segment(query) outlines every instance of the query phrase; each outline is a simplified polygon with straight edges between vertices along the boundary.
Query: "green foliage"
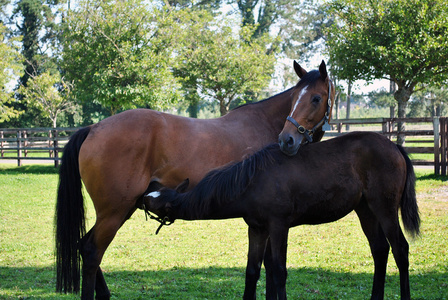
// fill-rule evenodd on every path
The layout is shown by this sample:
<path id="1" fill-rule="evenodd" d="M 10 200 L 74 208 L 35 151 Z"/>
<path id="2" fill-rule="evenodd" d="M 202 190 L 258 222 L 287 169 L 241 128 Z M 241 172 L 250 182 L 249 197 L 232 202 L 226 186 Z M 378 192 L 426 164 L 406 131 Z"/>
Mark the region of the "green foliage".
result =
<path id="1" fill-rule="evenodd" d="M 7 86 L 15 77 L 20 75 L 22 71 L 22 57 L 20 54 L 18 46 L 15 44 L 18 40 L 17 38 L 8 40 L 5 38 L 6 28 L 3 24 L 0 23 L 0 99 L 0 123 L 10 120 L 10 119 L 18 116 L 21 113 L 10 104 L 15 101 L 13 92 L 8 90 Z"/>
<path id="2" fill-rule="evenodd" d="M 412 117 L 423 116 L 427 117 L 440 116 L 444 116 L 448 115 L 448 90 L 432 86 L 425 89 L 421 91 L 415 93 L 410 104 L 410 111 L 409 116 Z"/>
<path id="3" fill-rule="evenodd" d="M 326 4 L 329 8 L 329 13 L 337 16 L 336 21 L 328 30 L 327 46 L 332 64 L 339 67 L 333 69 L 338 78 L 350 81 L 386 78 L 394 81 L 399 86 L 393 97 L 398 103 L 398 118 L 405 118 L 407 104 L 417 85 L 441 84 L 448 79 L 448 9 L 444 0 L 382 0 L 374 1 L 352 0 L 333 0 Z M 404 144 L 404 123 L 398 123 L 398 144 Z"/>
<path id="4" fill-rule="evenodd" d="M 96 102 L 109 109 L 111 115 L 122 109 L 128 109 L 144 106 L 160 109 L 176 101 L 178 97 L 178 86 L 169 69 L 173 55 L 172 45 L 176 42 L 176 13 L 157 8 L 149 9 L 143 0 L 124 1 L 81 1 L 76 11 L 71 12 L 67 19 L 68 26 L 65 32 L 63 58 L 62 64 L 68 79 L 74 81 L 77 98 L 84 102 Z"/>
<path id="5" fill-rule="evenodd" d="M 242 98 L 248 92 L 255 95 L 267 86 L 274 68 L 275 60 L 274 53 L 266 54 L 266 45 L 273 41 L 266 35 L 257 39 L 253 38 L 254 27 L 244 27 L 240 30 L 238 36 L 234 34 L 232 24 L 227 24 L 221 20 L 206 15 L 198 20 L 193 19 L 186 30 L 182 46 L 179 50 L 179 58 L 175 67 L 175 73 L 188 93 L 189 97 L 205 97 L 218 102 L 221 115 L 226 114 L 230 106 L 237 98 Z"/>
<path id="6" fill-rule="evenodd" d="M 27 103 L 42 112 L 42 116 L 51 120 L 53 127 L 56 127 L 58 117 L 62 111 L 74 111 L 75 105 L 70 98 L 70 93 L 73 85 L 61 78 L 59 73 L 50 74 L 48 71 L 36 76 L 31 76 L 27 83 L 26 87 L 22 85 L 18 91 Z"/>
<path id="7" fill-rule="evenodd" d="M 338 20 L 328 31 L 328 50 L 333 64 L 344 66 L 337 72 L 339 78 L 353 81 L 359 79 L 368 80 L 382 78 L 392 79 L 397 83 L 399 88 L 406 86 L 412 90 L 419 83 L 441 82 L 447 79 L 448 67 L 448 10 L 444 1 L 440 0 L 393 0 L 368 1 L 356 0 L 335 0 L 330 2 L 331 6 L 331 11 L 337 15 Z"/>
<path id="8" fill-rule="evenodd" d="M 55 62 L 56 58 L 49 52 L 55 50 L 58 26 L 56 22 L 60 12 L 58 9 L 60 4 L 64 2 L 59 0 L 50 0 L 46 1 L 36 0 L 18 0 L 13 11 L 12 18 L 16 22 L 17 30 L 17 35 L 23 36 L 22 45 L 22 53 L 26 61 L 24 61 L 25 68 L 25 72 L 20 79 L 20 85 L 26 85 L 30 75 L 37 75 L 49 68 L 56 70 Z"/>

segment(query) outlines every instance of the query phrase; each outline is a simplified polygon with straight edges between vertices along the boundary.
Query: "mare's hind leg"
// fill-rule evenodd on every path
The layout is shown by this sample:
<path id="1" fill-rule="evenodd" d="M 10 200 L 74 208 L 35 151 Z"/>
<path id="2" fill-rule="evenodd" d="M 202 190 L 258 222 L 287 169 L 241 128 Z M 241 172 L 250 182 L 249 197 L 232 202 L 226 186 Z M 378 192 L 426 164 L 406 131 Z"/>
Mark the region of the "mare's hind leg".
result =
<path id="1" fill-rule="evenodd" d="M 96 252 L 92 246 L 92 238 L 91 238 L 94 227 L 82 238 L 80 248 L 83 261 L 82 274 L 83 272 L 82 295 L 82 299 L 93 299 L 95 290 L 96 294 L 96 299 L 110 299 L 110 292 L 105 281 L 104 277 L 98 262 L 96 258 Z M 95 272 L 95 266 L 98 265 L 98 266 Z"/>
<path id="2" fill-rule="evenodd" d="M 362 202 L 356 210 L 358 216 L 363 230 L 368 240 L 374 261 L 374 276 L 371 299 L 384 299 L 384 289 L 388 256 L 390 248 L 387 239 L 376 217 L 371 211 L 366 203 Z"/>
<path id="3" fill-rule="evenodd" d="M 245 289 L 243 299 L 247 300 L 252 299 L 256 299 L 256 286 L 260 276 L 260 271 L 262 262 L 266 247 L 266 242 L 268 238 L 268 234 L 266 230 L 254 228 L 249 226 L 249 245 L 248 260 L 246 270 L 246 274 Z"/>
<path id="4" fill-rule="evenodd" d="M 103 256 L 107 248 L 124 222 L 130 217 L 135 210 L 135 208 L 133 208 L 124 215 L 125 210 L 121 210 L 121 214 L 114 212 L 110 217 L 104 214 L 102 218 L 98 218 L 94 226 L 83 239 L 81 245 L 81 253 L 83 260 L 82 275 L 83 273 L 82 284 L 82 290 L 81 299 L 94 299 L 94 293 L 96 290 L 96 299 L 110 299 L 110 293 L 101 270 L 100 265 Z"/>

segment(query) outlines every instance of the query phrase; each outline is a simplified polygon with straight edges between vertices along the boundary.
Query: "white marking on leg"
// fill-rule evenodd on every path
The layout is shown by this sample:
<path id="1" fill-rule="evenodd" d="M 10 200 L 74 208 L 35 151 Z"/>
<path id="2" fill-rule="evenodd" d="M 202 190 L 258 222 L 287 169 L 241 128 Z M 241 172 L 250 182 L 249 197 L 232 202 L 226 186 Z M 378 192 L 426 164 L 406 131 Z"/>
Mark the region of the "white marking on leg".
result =
<path id="1" fill-rule="evenodd" d="M 290 115 L 290 117 L 292 117 L 297 107 L 301 100 L 301 99 L 306 92 L 307 92 L 307 87 L 309 86 L 305 86 L 301 91 L 299 95 L 292 111 Z"/>
<path id="2" fill-rule="evenodd" d="M 156 191 L 149 193 L 146 195 L 149 196 L 153 198 L 158 198 L 160 196 L 160 192 Z"/>

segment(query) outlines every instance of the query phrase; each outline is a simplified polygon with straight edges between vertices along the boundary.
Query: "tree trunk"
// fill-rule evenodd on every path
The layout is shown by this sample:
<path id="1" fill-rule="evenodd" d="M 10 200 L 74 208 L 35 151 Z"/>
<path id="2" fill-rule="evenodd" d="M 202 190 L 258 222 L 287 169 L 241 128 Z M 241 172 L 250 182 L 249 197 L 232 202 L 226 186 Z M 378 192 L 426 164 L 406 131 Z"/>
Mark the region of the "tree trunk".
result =
<path id="1" fill-rule="evenodd" d="M 198 116 L 199 104 L 199 100 L 195 97 L 194 97 L 190 100 L 189 105 L 189 106 L 187 110 L 189 114 L 189 117 L 193 118 L 197 118 Z"/>
<path id="2" fill-rule="evenodd" d="M 408 101 L 410 98 L 411 92 L 408 88 L 404 87 L 399 87 L 397 91 L 395 92 L 394 97 L 395 99 L 398 103 L 398 118 L 405 118 L 406 116 L 406 110 Z M 397 139 L 397 144 L 403 146 L 404 146 L 405 142 L 405 137 L 404 133 L 405 129 L 405 123 L 403 122 L 398 122 L 397 125 L 397 130 L 398 134 Z"/>
<path id="3" fill-rule="evenodd" d="M 392 80 L 390 80 L 390 93 L 393 95 L 396 91 L 396 85 L 394 81 Z M 395 105 L 391 104 L 390 109 L 390 118 L 394 118 L 395 116 Z"/>
<path id="4" fill-rule="evenodd" d="M 346 119 L 350 119 L 350 115 L 351 97 L 351 92 L 352 84 L 350 80 L 348 83 L 347 100 L 346 115 Z M 346 124 L 346 130 L 349 131 L 350 124 Z"/>
<path id="5" fill-rule="evenodd" d="M 225 103 L 225 100 L 219 100 L 220 110 L 220 115 L 222 116 L 226 115 L 228 111 L 227 110 Z"/>

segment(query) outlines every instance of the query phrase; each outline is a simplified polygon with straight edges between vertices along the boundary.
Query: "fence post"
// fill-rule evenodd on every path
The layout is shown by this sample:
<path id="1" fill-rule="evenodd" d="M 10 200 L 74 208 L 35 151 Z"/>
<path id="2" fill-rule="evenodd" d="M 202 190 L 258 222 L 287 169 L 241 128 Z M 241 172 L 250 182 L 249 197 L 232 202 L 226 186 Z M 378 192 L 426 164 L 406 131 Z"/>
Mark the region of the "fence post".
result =
<path id="1" fill-rule="evenodd" d="M 49 130 L 48 133 L 49 136 L 48 141 L 48 148 L 51 148 L 52 146 L 52 130 Z M 49 156 L 51 159 L 53 152 L 51 149 L 47 151 L 49 151 Z"/>
<path id="2" fill-rule="evenodd" d="M 57 168 L 59 166 L 58 153 L 58 133 L 57 129 L 53 129 L 53 144 L 54 152 L 53 150 L 54 158 L 54 166 Z"/>
<path id="3" fill-rule="evenodd" d="M 440 139 L 439 130 L 440 122 L 439 117 L 434 117 L 433 120 L 434 141 L 434 171 L 435 175 L 439 175 L 440 173 L 440 159 L 439 161 L 440 153 L 440 147 L 439 143 Z"/>
<path id="4" fill-rule="evenodd" d="M 23 132 L 23 139 L 24 137 L 23 146 L 25 148 L 27 148 L 28 144 L 27 136 L 27 132 L 25 129 Z M 24 149 L 24 157 L 27 157 L 28 151 L 27 149 Z"/>
<path id="5" fill-rule="evenodd" d="M 3 150 L 4 143 L 3 138 L 4 140 L 4 132 L 2 131 L 0 131 L 1 147 L 1 156 L 3 159 L 4 155 L 4 148 Z"/>
<path id="6" fill-rule="evenodd" d="M 22 133 L 19 129 L 19 131 L 17 131 L 17 149 L 18 147 L 17 152 L 18 156 L 17 158 L 19 168 L 22 165 L 21 160 L 20 158 L 22 153 L 21 146 L 22 142 L 21 141 Z"/>
<path id="7" fill-rule="evenodd" d="M 445 176 L 446 174 L 447 176 L 448 162 L 448 117 L 443 117 L 445 118 L 440 118 L 440 126 L 441 146 L 441 175 Z"/>

